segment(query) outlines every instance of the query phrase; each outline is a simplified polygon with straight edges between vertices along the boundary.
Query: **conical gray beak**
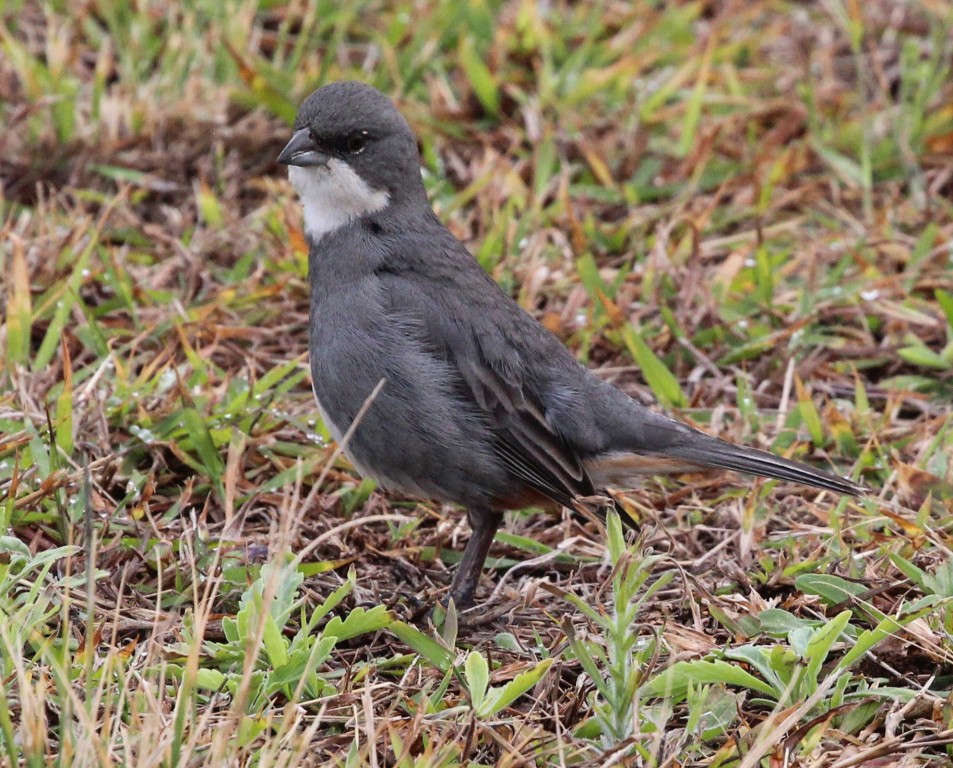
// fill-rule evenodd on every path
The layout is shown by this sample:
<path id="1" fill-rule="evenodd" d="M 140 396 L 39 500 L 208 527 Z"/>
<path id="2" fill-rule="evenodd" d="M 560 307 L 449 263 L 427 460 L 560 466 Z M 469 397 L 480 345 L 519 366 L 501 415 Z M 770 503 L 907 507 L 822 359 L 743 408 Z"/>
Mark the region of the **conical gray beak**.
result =
<path id="1" fill-rule="evenodd" d="M 309 129 L 303 128 L 295 132 L 292 137 L 277 158 L 277 162 L 283 164 L 302 167 L 326 165 L 328 156 L 320 150 L 311 137 Z"/>

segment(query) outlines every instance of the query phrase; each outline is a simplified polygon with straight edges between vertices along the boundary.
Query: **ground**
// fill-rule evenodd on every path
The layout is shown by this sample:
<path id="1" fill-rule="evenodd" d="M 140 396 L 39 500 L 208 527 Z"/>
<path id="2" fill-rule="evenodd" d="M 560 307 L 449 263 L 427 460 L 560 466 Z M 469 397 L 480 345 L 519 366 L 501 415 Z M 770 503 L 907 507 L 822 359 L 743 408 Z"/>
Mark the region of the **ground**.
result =
<path id="1" fill-rule="evenodd" d="M 0 744 L 5 764 L 78 766 L 451 765 L 948 765 L 953 737 L 953 566 L 948 555 L 953 474 L 953 9 L 944 2 L 476 2 L 328 2 L 64 3 L 9 0 L 0 12 L 0 292 Z M 323 81 L 362 79 L 392 95 L 420 138 L 424 178 L 437 213 L 496 280 L 591 367 L 628 393 L 713 433 L 845 473 L 872 489 L 859 500 L 728 474 L 652 479 L 617 496 L 638 533 L 550 509 L 507 514 L 474 613 L 434 615 L 469 531 L 459 510 L 384 494 L 358 476 L 328 440 L 310 392 L 307 364 L 307 252 L 296 198 L 275 158 L 289 136 L 296 104 Z"/>

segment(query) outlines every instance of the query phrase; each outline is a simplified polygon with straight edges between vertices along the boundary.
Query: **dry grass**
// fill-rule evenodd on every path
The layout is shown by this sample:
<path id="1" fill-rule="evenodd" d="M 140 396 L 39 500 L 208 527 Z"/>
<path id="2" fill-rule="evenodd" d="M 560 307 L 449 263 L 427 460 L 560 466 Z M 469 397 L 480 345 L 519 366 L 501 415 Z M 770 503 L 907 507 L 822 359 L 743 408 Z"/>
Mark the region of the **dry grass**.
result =
<path id="1" fill-rule="evenodd" d="M 8 764 L 107 765 L 756 765 L 948 764 L 953 571 L 949 558 L 953 372 L 953 112 L 951 12 L 944 3 L 650 3 L 442 5 L 205 3 L 172 8 L 101 1 L 68 10 L 53 3 L 9 2 L 0 21 L 3 357 L 0 367 L 0 638 L 0 742 Z M 455 668 L 382 630 L 338 640 L 311 682 L 259 691 L 277 666 L 262 613 L 232 642 L 225 628 L 266 562 L 301 552 L 302 602 L 276 628 L 288 644 L 330 635 L 298 628 L 336 589 L 348 592 L 330 613 L 342 619 L 379 605 L 430 634 L 426 611 L 444 593 L 467 530 L 457 511 L 385 496 L 360 481 L 324 440 L 307 379 L 306 249 L 294 196 L 276 163 L 295 104 L 321 80 L 361 77 L 395 95 L 421 139 L 427 184 L 438 213 L 505 287 L 595 369 L 638 399 L 661 399 L 707 430 L 849 472 L 876 490 L 862 502 L 724 475 L 653 481 L 624 498 L 643 526 L 636 552 L 656 553 L 646 585 L 671 579 L 639 605 L 632 681 L 647 683 L 677 662 L 724 661 L 716 676 L 658 698 L 642 688 L 627 737 L 610 740 L 593 725 L 602 697 L 580 659 L 579 642 L 607 648 L 630 554 L 609 557 L 602 528 L 566 514 L 512 513 L 496 544 L 485 608 L 439 630 Z M 492 686 L 553 660 L 533 689 L 497 713 L 479 714 L 463 659 L 475 648 L 489 660 Z M 802 643 L 847 610 L 846 624 L 823 655 Z M 738 683 L 739 672 L 781 681 L 776 697 Z M 257 582 L 267 598 L 287 587 L 290 570 Z"/>

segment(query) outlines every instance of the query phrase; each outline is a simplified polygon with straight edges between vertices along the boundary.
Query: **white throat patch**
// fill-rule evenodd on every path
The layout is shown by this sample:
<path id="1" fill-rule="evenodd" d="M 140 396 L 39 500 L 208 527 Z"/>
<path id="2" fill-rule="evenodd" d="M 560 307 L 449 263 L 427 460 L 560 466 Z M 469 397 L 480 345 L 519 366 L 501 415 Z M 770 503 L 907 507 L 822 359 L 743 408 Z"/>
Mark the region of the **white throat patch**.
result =
<path id="1" fill-rule="evenodd" d="M 390 200 L 388 192 L 371 188 L 347 163 L 332 157 L 325 166 L 289 166 L 289 179 L 296 188 L 302 204 L 305 234 L 315 242 L 361 215 L 378 212 L 386 207 Z"/>

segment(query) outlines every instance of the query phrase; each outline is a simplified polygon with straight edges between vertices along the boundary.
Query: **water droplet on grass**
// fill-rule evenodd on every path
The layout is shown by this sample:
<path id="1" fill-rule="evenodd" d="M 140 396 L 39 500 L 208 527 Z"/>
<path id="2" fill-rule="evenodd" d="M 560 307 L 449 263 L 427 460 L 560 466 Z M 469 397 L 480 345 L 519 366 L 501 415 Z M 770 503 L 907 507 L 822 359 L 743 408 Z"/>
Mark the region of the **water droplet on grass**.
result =
<path id="1" fill-rule="evenodd" d="M 307 439 L 320 447 L 323 447 L 327 445 L 327 442 L 324 437 L 315 432 L 307 432 L 306 437 Z"/>

